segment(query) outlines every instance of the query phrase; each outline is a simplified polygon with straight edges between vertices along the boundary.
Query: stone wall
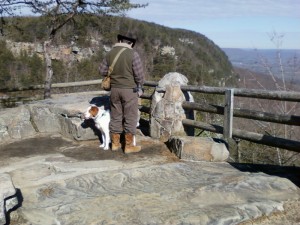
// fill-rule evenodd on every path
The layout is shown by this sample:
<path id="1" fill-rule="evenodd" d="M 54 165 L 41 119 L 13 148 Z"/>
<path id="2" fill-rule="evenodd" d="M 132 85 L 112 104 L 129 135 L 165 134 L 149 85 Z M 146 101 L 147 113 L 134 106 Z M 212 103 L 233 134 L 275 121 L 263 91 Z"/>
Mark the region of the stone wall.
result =
<path id="1" fill-rule="evenodd" d="M 52 96 L 54 98 L 23 105 L 18 107 L 1 110 L 0 123 L 0 143 L 6 143 L 16 141 L 42 134 L 60 134 L 65 137 L 77 140 L 84 140 L 97 139 L 98 137 L 92 129 L 87 129 L 88 125 L 80 118 L 80 114 L 84 112 L 91 103 L 95 103 L 100 106 L 106 107 L 109 96 L 104 96 L 94 97 L 98 94 L 89 93 L 83 94 L 85 93 L 75 93 L 73 94 Z"/>

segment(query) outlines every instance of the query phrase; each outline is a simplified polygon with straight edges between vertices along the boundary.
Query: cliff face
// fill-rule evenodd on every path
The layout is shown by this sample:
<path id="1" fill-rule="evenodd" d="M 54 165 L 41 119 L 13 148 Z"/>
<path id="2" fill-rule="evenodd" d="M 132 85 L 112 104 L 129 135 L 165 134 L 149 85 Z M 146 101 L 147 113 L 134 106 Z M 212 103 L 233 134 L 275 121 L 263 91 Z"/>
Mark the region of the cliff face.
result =
<path id="1" fill-rule="evenodd" d="M 88 59 L 99 51 L 100 47 L 99 42 L 96 42 L 93 46 L 85 48 L 80 48 L 75 45 L 69 44 L 71 45 L 59 45 L 55 46 L 53 45 L 49 47 L 49 51 L 51 59 L 54 60 L 63 61 L 67 65 L 74 62 L 79 62 L 84 59 Z M 6 46 L 13 54 L 16 58 L 25 52 L 29 57 L 37 54 L 44 61 L 44 49 L 42 43 L 19 42 L 14 42 L 10 40 L 6 40 Z M 108 48 L 104 48 L 104 50 Z"/>
<path id="2" fill-rule="evenodd" d="M 99 75 L 95 65 L 103 58 L 106 52 L 110 50 L 112 46 L 116 41 L 116 37 L 118 33 L 126 34 L 130 33 L 137 38 L 137 43 L 135 48 L 139 53 L 144 63 L 147 79 L 152 80 L 158 79 L 165 74 L 171 72 L 178 72 L 186 75 L 192 84 L 218 85 L 220 80 L 231 75 L 232 71 L 232 67 L 225 53 L 216 45 L 210 40 L 201 34 L 186 30 L 173 29 L 154 24 L 127 18 L 109 17 L 93 17 L 89 18 L 81 18 L 74 24 L 67 24 L 56 36 L 51 47 L 51 59 L 58 61 L 62 61 L 67 68 L 72 67 L 72 76 L 68 75 L 59 74 L 59 71 L 54 71 L 59 77 L 58 82 L 64 82 L 64 80 L 73 81 L 79 77 L 83 80 L 90 78 L 84 77 L 86 73 L 91 74 L 91 78 Z M 29 55 L 36 53 L 43 59 L 43 51 L 42 44 L 47 38 L 46 22 L 37 18 L 24 18 L 22 23 L 18 23 L 19 28 L 9 27 L 5 27 L 6 35 L 0 38 L 6 41 L 6 45 L 13 53 L 16 56 L 24 51 Z M 79 68 L 85 68 L 85 71 L 77 68 L 72 64 L 84 61 L 89 60 L 89 65 L 80 65 Z M 90 67 L 94 68 L 87 71 Z"/>

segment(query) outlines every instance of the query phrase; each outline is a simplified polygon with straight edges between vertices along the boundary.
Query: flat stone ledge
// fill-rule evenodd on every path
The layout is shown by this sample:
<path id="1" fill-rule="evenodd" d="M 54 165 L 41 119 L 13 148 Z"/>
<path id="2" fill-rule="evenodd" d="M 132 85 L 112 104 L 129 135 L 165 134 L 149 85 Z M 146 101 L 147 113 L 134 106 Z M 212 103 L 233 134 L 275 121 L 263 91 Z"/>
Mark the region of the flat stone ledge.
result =
<path id="1" fill-rule="evenodd" d="M 226 147 L 224 143 L 218 143 L 214 141 L 210 138 L 190 137 L 189 136 L 183 137 L 178 137 L 174 136 L 169 139 L 168 144 L 171 151 L 175 154 L 181 159 L 189 161 L 198 161 L 219 162 L 223 162 L 227 160 L 229 156 L 229 152 Z"/>
<path id="2" fill-rule="evenodd" d="M 1 175 L 0 173 L 0 183 L 1 181 L 0 190 L 0 225 L 5 224 L 7 223 L 6 219 L 7 215 L 6 215 L 8 211 L 12 209 L 16 206 L 18 205 L 18 199 L 16 195 L 16 190 L 12 182 L 10 175 L 6 173 L 2 173 Z"/>
<path id="3" fill-rule="evenodd" d="M 110 152 L 99 149 L 96 142 L 81 142 L 80 145 L 60 141 L 52 136 L 51 140 L 45 140 L 39 143 L 40 150 L 30 155 L 1 158 L 0 173 L 9 174 L 19 196 L 18 190 L 22 190 L 22 206 L 9 214 L 11 224 L 61 224 L 65 225 L 84 224 L 116 224 L 120 225 L 135 224 L 143 225 L 150 224 L 164 225 L 169 224 L 201 224 L 205 225 L 214 224 L 220 225 L 249 223 L 249 224 L 263 224 L 258 222 L 252 223 L 253 220 L 268 217 L 273 215 L 285 215 L 286 211 L 293 211 L 283 206 L 288 203 L 299 201 L 299 188 L 285 176 L 272 176 L 260 170 L 252 173 L 247 165 L 238 165 L 221 162 L 206 162 L 179 160 L 167 149 L 165 144 L 158 141 L 152 142 L 151 138 L 142 139 L 138 138 L 138 143 L 144 148 L 141 152 L 130 155 L 125 155 L 121 152 Z M 18 151 L 23 153 L 26 149 L 30 151 L 32 145 L 18 143 Z M 292 224 L 297 218 L 292 220 L 288 218 L 282 223 L 273 217 L 274 224 Z M 57 143 L 51 150 L 44 151 L 45 146 L 50 147 L 49 142 Z M 294 217 L 299 213 L 299 205 L 295 204 Z M 111 157 L 107 157 L 106 153 L 111 153 Z M 271 172 L 276 169 L 270 168 Z M 88 155 L 84 154 L 89 151 Z"/>

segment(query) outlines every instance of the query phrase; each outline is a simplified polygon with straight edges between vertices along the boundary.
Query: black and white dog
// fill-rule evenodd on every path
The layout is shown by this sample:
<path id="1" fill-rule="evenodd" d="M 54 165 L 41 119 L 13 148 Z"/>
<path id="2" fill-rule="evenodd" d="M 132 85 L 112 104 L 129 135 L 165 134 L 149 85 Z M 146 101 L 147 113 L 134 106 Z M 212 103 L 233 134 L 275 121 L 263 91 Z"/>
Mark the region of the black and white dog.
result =
<path id="1" fill-rule="evenodd" d="M 110 120 L 110 110 L 105 110 L 100 108 L 95 105 L 90 105 L 92 106 L 89 106 L 84 114 L 83 113 L 84 119 L 93 119 L 95 124 L 95 127 L 101 132 L 102 142 L 103 142 L 99 147 L 104 149 L 105 150 L 109 150 L 110 138 L 109 126 Z"/>
<path id="2" fill-rule="evenodd" d="M 110 136 L 109 126 L 110 120 L 110 110 L 105 110 L 95 105 L 90 105 L 87 109 L 85 113 L 83 114 L 83 118 L 87 120 L 89 119 L 93 119 L 95 124 L 95 126 L 101 133 L 102 140 L 102 144 L 98 147 L 105 149 L 103 150 L 109 150 L 109 145 L 111 141 Z M 134 135 L 133 143 L 134 147 L 136 144 L 136 139 Z M 139 124 L 138 122 L 137 127 Z"/>

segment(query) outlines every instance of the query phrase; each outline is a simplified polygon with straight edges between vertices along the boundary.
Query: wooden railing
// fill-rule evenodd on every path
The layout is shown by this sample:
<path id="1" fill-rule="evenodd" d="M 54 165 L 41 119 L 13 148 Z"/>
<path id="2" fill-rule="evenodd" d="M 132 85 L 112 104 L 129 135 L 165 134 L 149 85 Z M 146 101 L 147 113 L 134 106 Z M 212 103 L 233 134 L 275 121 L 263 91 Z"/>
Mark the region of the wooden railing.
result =
<path id="1" fill-rule="evenodd" d="M 80 81 L 76 82 L 60 83 L 55 83 L 50 86 L 53 88 L 64 88 L 71 87 L 84 86 L 101 84 L 102 80 L 103 79 L 99 79 L 97 80 Z M 34 85 L 27 87 L 9 88 L 4 89 L 0 89 L 0 92 L 13 92 L 20 91 L 37 90 L 44 89 L 44 85 Z"/>
<path id="2" fill-rule="evenodd" d="M 184 109 L 193 110 L 223 115 L 224 119 L 223 127 L 219 125 L 205 123 L 200 121 L 186 119 L 182 121 L 184 126 L 189 126 L 216 133 L 223 134 L 225 140 L 232 138 L 236 138 L 270 146 L 277 147 L 297 152 L 300 152 L 300 141 L 286 139 L 279 137 L 251 132 L 237 129 L 233 129 L 233 117 L 243 118 L 289 125 L 300 126 L 300 115 L 282 115 L 243 109 L 233 107 L 233 103 L 234 97 L 243 97 L 261 99 L 265 99 L 294 102 L 300 102 L 300 92 L 280 91 L 272 91 L 252 89 L 236 88 L 233 89 L 222 87 L 194 86 L 188 85 L 186 86 L 180 86 L 182 91 L 198 92 L 199 93 L 225 95 L 225 99 L 224 106 L 215 105 L 206 103 L 184 102 L 182 106 Z M 58 88 L 100 84 L 103 80 L 99 79 L 100 80 L 94 80 L 78 82 L 52 84 L 52 88 Z M 28 88 L 4 90 L 8 92 L 13 91 L 42 89 L 44 85 L 36 85 Z M 144 86 L 149 87 L 156 87 L 158 82 L 151 81 L 146 81 Z M 151 108 L 141 105 L 139 110 L 142 112 L 149 113 Z M 140 98 L 151 100 L 152 94 L 143 94 Z"/>
<path id="3" fill-rule="evenodd" d="M 300 92 L 278 91 L 271 91 L 252 89 L 237 88 L 233 89 L 219 87 L 195 86 L 189 86 L 181 86 L 181 91 L 199 92 L 197 93 L 214 94 L 225 95 L 225 99 L 224 106 L 213 105 L 213 104 L 189 102 L 184 102 L 182 106 L 184 109 L 201 111 L 204 112 L 219 114 L 224 116 L 224 120 L 223 126 L 213 124 L 209 124 L 199 121 L 191 120 L 187 119 L 183 120 L 183 125 L 192 127 L 216 133 L 223 134 L 224 139 L 235 138 L 248 141 L 298 152 L 300 152 L 300 142 L 295 140 L 291 140 L 279 137 L 241 130 L 237 129 L 233 129 L 233 117 L 236 117 L 276 123 L 288 125 L 300 126 L 300 115 L 281 115 L 251 110 L 242 109 L 233 107 L 234 96 L 239 97 L 244 97 L 262 99 L 278 100 L 283 101 L 300 102 Z M 144 86 L 156 87 L 156 82 L 146 82 Z M 141 111 L 146 112 L 150 111 L 145 107 L 141 107 Z M 147 99 L 151 99 L 150 95 L 143 95 L 142 98 Z"/>

